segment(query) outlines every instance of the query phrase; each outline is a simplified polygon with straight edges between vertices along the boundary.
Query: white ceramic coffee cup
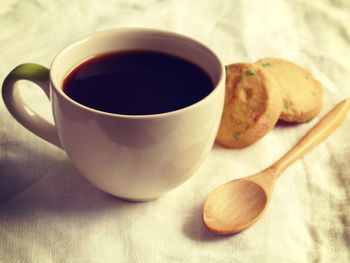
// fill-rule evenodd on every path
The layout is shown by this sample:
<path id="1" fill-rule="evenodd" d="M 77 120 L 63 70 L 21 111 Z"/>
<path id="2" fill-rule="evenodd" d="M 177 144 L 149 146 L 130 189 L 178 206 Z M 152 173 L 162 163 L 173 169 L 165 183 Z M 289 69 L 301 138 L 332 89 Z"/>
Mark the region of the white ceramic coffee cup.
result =
<path id="1" fill-rule="evenodd" d="M 193 174 L 208 154 L 214 142 L 222 114 L 224 99 L 225 70 L 223 65 L 213 51 L 193 39 L 171 32 L 149 29 L 123 28 L 94 33 L 75 42 L 63 49 L 54 59 L 49 69 L 36 64 L 22 64 L 15 68 L 4 81 L 2 91 L 4 102 L 14 118 L 32 132 L 66 151 L 72 162 L 86 179 L 102 190 L 118 197 L 130 200 L 150 200 L 155 199 L 178 186 Z M 124 115 L 101 112 L 82 105 L 69 98 L 62 90 L 64 78 L 78 65 L 89 58 L 107 52 L 123 50 L 141 50 L 159 51 L 186 59 L 200 66 L 208 73 L 214 84 L 215 88 L 208 96 L 193 105 L 172 112 L 150 115 Z M 51 124 L 29 108 L 22 99 L 18 89 L 18 80 L 29 80 L 40 86 L 49 98 L 51 102 L 55 125 Z"/>

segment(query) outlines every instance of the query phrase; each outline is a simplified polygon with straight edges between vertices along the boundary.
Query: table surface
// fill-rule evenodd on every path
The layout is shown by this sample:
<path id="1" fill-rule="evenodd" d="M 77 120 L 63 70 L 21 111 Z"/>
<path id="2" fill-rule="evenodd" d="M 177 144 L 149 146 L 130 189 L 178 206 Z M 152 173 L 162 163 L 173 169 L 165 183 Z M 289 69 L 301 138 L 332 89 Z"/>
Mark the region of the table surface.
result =
<path id="1" fill-rule="evenodd" d="M 0 100 L 0 262 L 253 262 L 350 262 L 350 116 L 327 140 L 286 170 L 277 183 L 269 208 L 259 221 L 245 231 L 235 235 L 222 237 L 207 231 L 201 221 L 202 204 L 208 194 L 217 186 L 229 180 L 255 173 L 270 165 L 289 149 L 330 109 L 341 100 L 350 95 L 350 1 L 315 0 L 309 1 L 297 0 L 237 1 L 223 0 L 148 0 L 140 1 L 54 0 L 2 0 L 0 7 L 0 81 L 4 79 L 7 73 L 20 63 L 33 62 L 48 66 L 57 52 L 71 42 L 84 35 L 101 30 L 120 27 L 150 27 L 179 32 L 201 41 L 216 51 L 225 64 L 237 62 L 252 62 L 260 58 L 272 56 L 290 60 L 308 69 L 322 82 L 324 93 L 324 105 L 320 115 L 308 123 L 297 125 L 278 125 L 266 136 L 252 146 L 239 150 L 224 149 L 216 144 L 199 170 L 185 183 L 158 200 L 141 203 L 125 202 L 100 191 L 86 181 L 74 168 L 64 152 L 32 134 L 15 121 Z M 27 83 L 22 84 L 32 87 L 22 91 L 28 104 L 52 121 L 48 101 L 38 89 Z"/>

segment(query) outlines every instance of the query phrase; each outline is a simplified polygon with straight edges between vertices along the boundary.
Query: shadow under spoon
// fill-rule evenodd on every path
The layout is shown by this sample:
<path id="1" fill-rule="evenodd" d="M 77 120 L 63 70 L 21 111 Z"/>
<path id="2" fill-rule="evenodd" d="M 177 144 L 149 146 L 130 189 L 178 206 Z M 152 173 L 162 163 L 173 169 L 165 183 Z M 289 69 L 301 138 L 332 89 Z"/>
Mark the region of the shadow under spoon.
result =
<path id="1" fill-rule="evenodd" d="M 205 225 L 209 230 L 222 235 L 233 234 L 244 230 L 258 220 L 266 209 L 271 198 L 274 186 L 277 179 L 285 169 L 324 140 L 343 122 L 350 107 L 350 97 L 337 105 L 314 126 L 295 146 L 280 159 L 269 167 L 262 171 L 256 174 L 230 181 L 216 188 L 207 198 L 204 204 L 202 214 L 202 218 Z"/>

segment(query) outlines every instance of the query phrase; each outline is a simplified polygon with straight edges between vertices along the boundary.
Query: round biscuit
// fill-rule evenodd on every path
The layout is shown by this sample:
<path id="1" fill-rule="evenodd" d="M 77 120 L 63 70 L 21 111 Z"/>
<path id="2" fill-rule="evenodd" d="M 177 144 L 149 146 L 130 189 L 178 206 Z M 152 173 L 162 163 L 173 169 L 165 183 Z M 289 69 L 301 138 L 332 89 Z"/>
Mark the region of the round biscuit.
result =
<path id="1" fill-rule="evenodd" d="M 306 122 L 318 115 L 322 107 L 322 90 L 321 83 L 313 77 L 313 75 L 307 70 L 289 61 L 277 58 L 263 58 L 254 63 L 267 71 L 275 78 L 280 88 L 283 102 L 281 114 L 279 119 L 289 122 L 297 122 L 299 123 Z"/>
<path id="2" fill-rule="evenodd" d="M 271 130 L 275 125 L 280 115 L 282 106 L 282 101 L 279 89 L 273 77 L 270 77 L 268 73 L 261 68 L 255 65 L 247 63 L 236 63 L 226 66 L 226 85 L 224 109 L 218 133 L 216 138 L 216 142 L 224 147 L 235 148 L 242 148 L 252 144 L 261 138 Z"/>

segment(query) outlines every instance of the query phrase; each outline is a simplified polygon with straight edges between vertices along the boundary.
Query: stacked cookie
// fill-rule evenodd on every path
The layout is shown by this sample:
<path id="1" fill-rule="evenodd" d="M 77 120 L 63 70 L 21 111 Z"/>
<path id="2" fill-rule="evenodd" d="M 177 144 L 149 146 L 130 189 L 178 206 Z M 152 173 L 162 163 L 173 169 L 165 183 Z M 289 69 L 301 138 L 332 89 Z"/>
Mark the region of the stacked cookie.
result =
<path id="1" fill-rule="evenodd" d="M 251 145 L 269 132 L 275 125 L 279 119 L 288 122 L 295 122 L 300 123 L 307 122 L 318 114 L 322 107 L 322 90 L 320 82 L 314 78 L 310 72 L 303 68 L 291 62 L 276 58 L 263 58 L 252 64 L 248 63 L 237 63 L 226 66 L 226 91 L 224 109 L 220 126 L 216 139 L 217 143 L 223 146 L 231 148 L 242 148 Z"/>

